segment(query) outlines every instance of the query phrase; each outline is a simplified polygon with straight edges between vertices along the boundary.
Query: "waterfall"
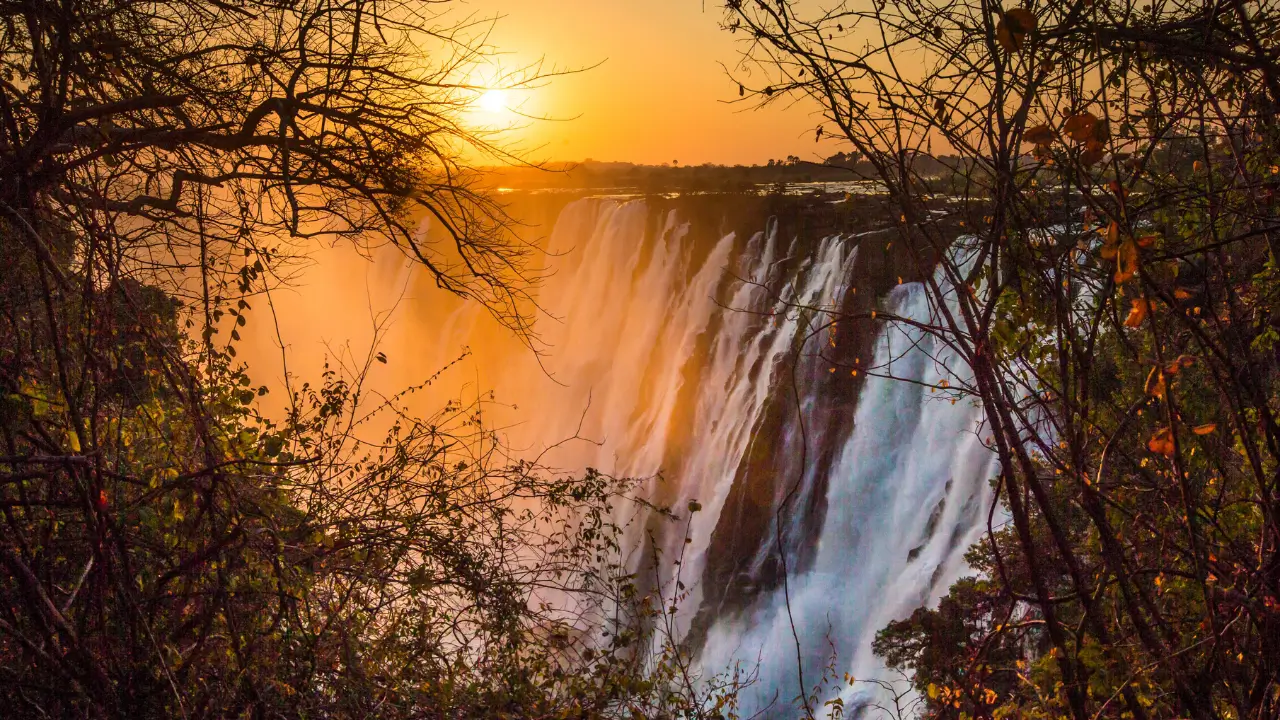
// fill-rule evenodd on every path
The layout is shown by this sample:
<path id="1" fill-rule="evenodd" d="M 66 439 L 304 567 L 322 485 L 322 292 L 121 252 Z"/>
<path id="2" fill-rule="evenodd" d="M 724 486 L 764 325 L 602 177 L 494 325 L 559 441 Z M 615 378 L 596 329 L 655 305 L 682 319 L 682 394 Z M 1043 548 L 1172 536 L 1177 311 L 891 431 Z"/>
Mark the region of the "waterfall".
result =
<path id="1" fill-rule="evenodd" d="M 675 626 L 700 645 L 699 660 L 708 673 L 736 664 L 758 675 L 741 699 L 748 714 L 773 702 L 783 716 L 798 693 L 798 666 L 811 686 L 832 661 L 836 677 L 889 678 L 869 649 L 876 630 L 939 597 L 965 570 L 963 554 L 985 527 L 994 459 L 979 437 L 982 412 L 971 402 L 928 387 L 962 384 L 965 367 L 929 335 L 904 325 L 868 326 L 867 357 L 837 364 L 827 353 L 843 330 L 821 311 L 847 308 L 862 239 L 834 234 L 818 238 L 789 237 L 776 221 L 751 233 L 714 233 L 700 244 L 679 211 L 636 201 L 581 200 L 565 208 L 550 239 L 551 254 L 564 260 L 539 302 L 559 321 L 547 323 L 543 334 L 553 349 L 546 363 L 552 375 L 568 384 L 555 404 L 568 414 L 542 426 L 548 440 L 565 436 L 581 421 L 584 435 L 598 439 L 572 461 L 624 475 L 650 478 L 648 497 L 682 512 L 691 499 L 702 506 L 685 527 L 672 527 L 651 545 L 655 524 L 631 520 L 626 544 L 638 569 L 658 555 L 663 576 L 679 575 L 690 591 L 680 607 Z M 902 317 L 927 322 L 932 312 L 921 284 L 903 283 L 873 302 Z M 825 396 L 836 372 L 859 385 L 836 402 Z M 847 706 L 870 693 L 857 683 L 845 692 Z M 789 574 L 788 598 L 778 583 L 783 562 Z M 725 577 L 742 589 L 722 592 Z M 740 499 L 729 518 L 729 499 Z"/>
<path id="2" fill-rule="evenodd" d="M 618 508 L 630 565 L 671 583 L 677 574 L 688 590 L 673 623 L 709 674 L 737 664 L 757 680 L 741 694 L 743 717 L 771 707 L 777 717 L 793 716 L 801 668 L 810 691 L 830 666 L 837 680 L 821 691 L 825 699 L 843 691 L 846 709 L 873 698 L 864 685 L 843 686 L 840 677 L 891 679 L 869 649 L 877 629 L 940 597 L 966 570 L 962 555 L 985 528 L 994 458 L 979 438 L 982 413 L 972 402 L 935 389 L 964 382 L 966 369 L 939 341 L 911 327 L 833 315 L 874 309 L 925 322 L 933 311 L 922 287 L 890 253 L 885 235 L 869 227 L 845 235 L 774 215 L 759 197 L 669 200 L 580 199 L 563 206 L 545 243 L 549 274 L 536 299 L 544 312 L 535 329 L 546 350 L 536 357 L 473 305 L 455 303 L 408 274 L 402 257 L 383 253 L 361 287 L 337 290 L 337 274 L 319 288 L 300 288 L 288 314 L 345 305 L 334 297 L 368 298 L 395 317 L 384 337 L 390 361 L 370 383 L 390 388 L 419 382 L 470 345 L 477 351 L 453 376 L 497 399 L 488 420 L 501 429 L 515 452 L 565 470 L 596 468 L 616 476 L 646 478 L 646 499 L 674 508 L 681 521 L 660 520 L 634 508 Z M 328 310 L 312 324 L 332 329 L 340 318 Z"/>

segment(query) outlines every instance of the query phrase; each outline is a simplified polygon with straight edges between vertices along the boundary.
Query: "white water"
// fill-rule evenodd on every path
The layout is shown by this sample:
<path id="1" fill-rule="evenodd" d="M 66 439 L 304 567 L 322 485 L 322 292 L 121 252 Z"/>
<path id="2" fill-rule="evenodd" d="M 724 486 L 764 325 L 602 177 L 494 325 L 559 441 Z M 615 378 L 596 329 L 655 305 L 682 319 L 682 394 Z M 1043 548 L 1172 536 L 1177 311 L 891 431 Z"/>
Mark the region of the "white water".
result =
<path id="1" fill-rule="evenodd" d="M 687 632 L 709 592 L 700 579 L 721 539 L 740 530 L 722 511 L 743 476 L 753 440 L 773 453 L 790 454 L 750 501 L 772 513 L 790 493 L 787 510 L 825 499 L 825 516 L 788 511 L 753 544 L 736 543 L 731 565 L 756 582 L 776 558 L 780 536 L 788 559 L 790 618 L 781 589 L 766 587 L 738 611 L 708 607 L 703 615 L 701 665 L 709 673 L 740 663 L 759 677 L 743 694 L 744 717 L 776 700 L 777 716 L 795 715 L 789 703 L 800 694 L 797 667 L 812 687 L 835 648 L 835 675 L 890 679 L 869 648 L 877 629 L 940 597 L 965 570 L 962 555 L 985 525 L 992 457 L 977 438 L 982 414 L 965 399 L 955 403 L 922 387 L 946 377 L 954 388 L 966 369 L 916 330 L 880 329 L 873 363 L 901 379 L 868 378 L 854 407 L 835 406 L 835 413 L 854 413 L 854 424 L 799 429 L 796 405 L 810 418 L 824 402 L 822 378 L 836 370 L 818 353 L 831 339 L 820 314 L 789 311 L 790 304 L 833 309 L 845 295 L 857 264 L 859 236 L 798 239 L 761 226 L 745 238 L 729 232 L 695 249 L 692 228 L 676 212 L 635 201 L 587 199 L 564 208 L 547 243 L 554 272 L 537 299 L 549 315 L 536 328 L 548 348 L 540 366 L 475 307 L 449 305 L 405 274 L 403 260 L 383 258 L 355 294 L 384 309 L 397 307 L 387 343 L 391 364 L 375 367 L 387 388 L 416 383 L 472 344 L 478 353 L 455 373 L 476 391 L 491 389 L 508 408 L 490 414 L 518 451 L 563 468 L 595 467 L 617 476 L 653 477 L 645 492 L 684 514 L 688 500 L 702 503 L 688 525 L 689 545 L 681 524 L 657 538 L 665 582 L 678 573 L 690 590 L 675 619 L 679 633 Z M 930 311 L 922 288 L 910 284 L 897 287 L 882 303 L 900 315 L 926 321 Z M 340 272 L 291 299 L 297 316 L 315 307 L 343 305 L 333 297 Z M 653 559 L 645 549 L 646 518 L 627 515 L 627 544 L 637 570 Z M 787 420 L 756 438 L 771 403 L 786 410 Z M 860 700 L 863 686 L 844 688 L 838 683 L 823 690 L 824 697 L 843 691 L 848 707 Z M 335 311 L 310 321 L 330 333 L 345 321 Z M 796 558 L 800 543 L 818 542 L 802 571 Z M 808 443 L 803 467 L 798 466 L 801 443 Z M 592 440 L 561 443 L 575 435 Z"/>
<path id="2" fill-rule="evenodd" d="M 790 617 L 784 592 L 778 591 L 757 611 L 718 621 L 707 642 L 702 661 L 711 668 L 732 662 L 759 663 L 761 682 L 749 692 L 748 707 L 761 707 L 775 698 L 786 704 L 798 695 L 797 642 L 790 625 L 793 617 L 809 688 L 819 682 L 833 645 L 835 678 L 894 679 L 869 650 L 877 630 L 937 598 L 964 571 L 963 552 L 980 535 L 989 497 L 993 458 L 977 436 L 982 415 L 967 399 L 955 404 L 911 380 L 935 386 L 944 378 L 955 387 L 960 364 L 921 331 L 890 327 L 878 338 L 874 365 L 900 379 L 873 377 L 862 389 L 853 433 L 845 442 L 837 463 L 830 470 L 829 505 L 814 566 L 790 582 Z M 922 288 L 914 283 L 895 290 L 888 303 L 894 314 L 927 322 L 930 310 Z M 856 684 L 843 693 L 848 707 L 875 690 Z"/>

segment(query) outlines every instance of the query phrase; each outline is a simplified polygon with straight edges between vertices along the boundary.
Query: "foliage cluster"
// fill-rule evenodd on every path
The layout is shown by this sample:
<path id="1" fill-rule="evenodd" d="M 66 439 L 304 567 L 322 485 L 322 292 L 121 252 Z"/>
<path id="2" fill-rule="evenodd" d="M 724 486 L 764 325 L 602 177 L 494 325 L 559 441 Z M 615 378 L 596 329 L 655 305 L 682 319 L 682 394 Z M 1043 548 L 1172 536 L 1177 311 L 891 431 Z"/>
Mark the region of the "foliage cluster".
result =
<path id="1" fill-rule="evenodd" d="M 668 599 L 643 596 L 618 562 L 614 509 L 631 485 L 593 471 L 574 477 L 507 456 L 484 416 L 485 400 L 450 403 L 423 418 L 409 414 L 409 392 L 388 398 L 366 391 L 363 379 L 386 356 L 372 351 L 361 366 L 328 368 L 317 385 L 287 383 L 284 416 L 264 417 L 258 410 L 269 388 L 253 382 L 235 352 L 250 310 L 286 279 L 292 255 L 319 240 L 396 244 L 448 290 L 484 303 L 516 333 L 525 333 L 523 252 L 499 206 L 473 187 L 462 152 L 503 154 L 462 118 L 478 91 L 473 74 L 491 51 L 482 42 L 484 26 L 428 0 L 159 0 L 0 2 L 0 539 L 0 704 L 6 717 L 587 717 L 605 714 L 713 713 L 725 705 L 693 693 L 686 654 L 658 641 Z M 510 86 L 543 78 L 536 67 L 496 81 Z M 416 230 L 425 216 L 442 232 L 429 236 Z"/>
<path id="2" fill-rule="evenodd" d="M 1280 716 L 1280 443 L 1279 411 L 1280 239 L 1275 192 L 1280 182 L 1280 17 L 1273 3 L 1244 0 L 1088 0 L 1003 6 L 986 0 L 885 0 L 817 6 L 789 1 L 733 0 L 726 4 L 725 28 L 742 36 L 755 101 L 807 94 L 823 106 L 826 132 L 842 138 L 867 161 L 900 210 L 899 240 L 917 250 L 935 316 L 929 327 L 969 365 L 941 394 L 974 398 L 986 412 L 981 434 L 1000 460 L 988 537 L 968 555 L 976 576 L 957 582 L 939 604 L 884 628 L 875 646 L 890 666 L 913 671 L 919 711 L 928 717 L 1117 717 L 1272 718 Z M 968 233 L 959 240 L 926 211 L 935 190 L 912 170 L 915 155 L 938 156 L 935 147 L 955 156 L 951 206 Z"/>

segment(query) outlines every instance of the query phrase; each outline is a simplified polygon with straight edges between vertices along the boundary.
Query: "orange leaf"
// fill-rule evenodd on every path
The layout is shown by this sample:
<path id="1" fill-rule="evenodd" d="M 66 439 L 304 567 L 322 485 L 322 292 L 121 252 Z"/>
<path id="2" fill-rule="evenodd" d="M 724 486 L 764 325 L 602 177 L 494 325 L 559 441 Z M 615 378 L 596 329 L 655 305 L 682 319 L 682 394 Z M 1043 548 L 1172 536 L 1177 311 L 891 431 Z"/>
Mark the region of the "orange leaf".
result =
<path id="1" fill-rule="evenodd" d="M 1166 387 L 1164 373 L 1157 367 L 1151 370 L 1147 378 L 1145 385 L 1145 390 L 1146 394 L 1157 398 L 1161 398 L 1165 395 Z"/>
<path id="2" fill-rule="evenodd" d="M 1031 11 L 1025 8 L 1015 8 L 1005 12 L 1005 20 L 1011 22 L 1013 32 L 1025 35 L 1035 31 L 1038 23 L 1036 15 Z"/>
<path id="3" fill-rule="evenodd" d="M 996 38 L 999 44 L 1008 52 L 1012 52 L 1021 48 L 1027 35 L 1035 30 L 1037 25 L 1036 16 L 1030 11 L 1024 8 L 1015 8 L 1005 12 L 997 24 L 996 33 Z"/>
<path id="4" fill-rule="evenodd" d="M 1010 53 L 1019 48 L 1020 42 L 1014 38 L 1013 34 L 1004 19 L 998 21 L 996 29 L 996 37 L 998 44 Z"/>
<path id="5" fill-rule="evenodd" d="M 1116 283 L 1122 283 L 1132 278 L 1137 273 L 1138 259 L 1138 250 L 1136 244 L 1130 239 L 1125 239 L 1119 246 L 1117 252 L 1117 270 L 1114 277 Z"/>
<path id="6" fill-rule="evenodd" d="M 1153 235 L 1149 235 L 1138 238 L 1137 243 L 1139 247 L 1146 249 L 1153 247 L 1158 239 L 1158 237 Z"/>
<path id="7" fill-rule="evenodd" d="M 1117 222 L 1112 221 L 1103 233 L 1104 237 L 1103 244 L 1099 253 L 1103 259 L 1115 259 L 1119 240 L 1120 229 Z"/>
<path id="8" fill-rule="evenodd" d="M 1171 428 L 1166 427 L 1161 429 L 1149 439 L 1147 446 L 1150 451 L 1168 457 L 1174 455 L 1174 447 L 1173 434 Z"/>
<path id="9" fill-rule="evenodd" d="M 1091 138 L 1094 132 L 1094 128 L 1098 121 L 1096 117 L 1089 113 L 1085 112 L 1071 116 L 1066 122 L 1064 126 L 1064 131 L 1070 138 L 1079 142 L 1083 142 Z"/>
<path id="10" fill-rule="evenodd" d="M 1108 123 L 1105 119 L 1101 119 L 1094 124 L 1090 140 L 1090 148 L 1094 147 L 1095 143 L 1099 147 L 1111 138 Z"/>
<path id="11" fill-rule="evenodd" d="M 1040 146 L 1047 146 L 1052 142 L 1055 136 L 1053 132 L 1048 125 L 1042 124 L 1027 129 L 1024 133 L 1023 140 Z"/>
<path id="12" fill-rule="evenodd" d="M 1216 424 L 1212 423 L 1200 425 L 1193 428 L 1193 432 L 1197 435 L 1206 435 L 1216 431 Z"/>
<path id="13" fill-rule="evenodd" d="M 1124 323 L 1125 327 L 1139 327 L 1150 311 L 1150 305 L 1147 301 L 1140 299 L 1134 299 L 1132 303 L 1131 309 Z"/>
<path id="14" fill-rule="evenodd" d="M 1176 288 L 1174 291 L 1174 297 L 1177 299 L 1184 300 L 1189 299 L 1193 297 L 1193 293 L 1185 288 Z"/>
<path id="15" fill-rule="evenodd" d="M 1166 366 L 1164 370 L 1165 374 L 1170 375 L 1176 375 L 1183 367 L 1190 367 L 1195 361 L 1194 357 L 1187 355 L 1180 355 Z"/>

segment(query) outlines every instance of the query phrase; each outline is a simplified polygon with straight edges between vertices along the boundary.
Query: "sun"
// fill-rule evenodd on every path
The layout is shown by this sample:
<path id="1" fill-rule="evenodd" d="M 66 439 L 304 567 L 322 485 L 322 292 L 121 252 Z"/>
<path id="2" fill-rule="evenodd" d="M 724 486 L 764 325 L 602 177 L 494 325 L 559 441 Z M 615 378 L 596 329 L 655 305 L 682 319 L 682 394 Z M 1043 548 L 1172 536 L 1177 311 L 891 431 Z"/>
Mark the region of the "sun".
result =
<path id="1" fill-rule="evenodd" d="M 488 113 L 495 114 L 500 114 L 506 111 L 508 107 L 507 93 L 504 90 L 494 89 L 484 92 L 476 101 L 476 105 L 482 110 Z"/>

